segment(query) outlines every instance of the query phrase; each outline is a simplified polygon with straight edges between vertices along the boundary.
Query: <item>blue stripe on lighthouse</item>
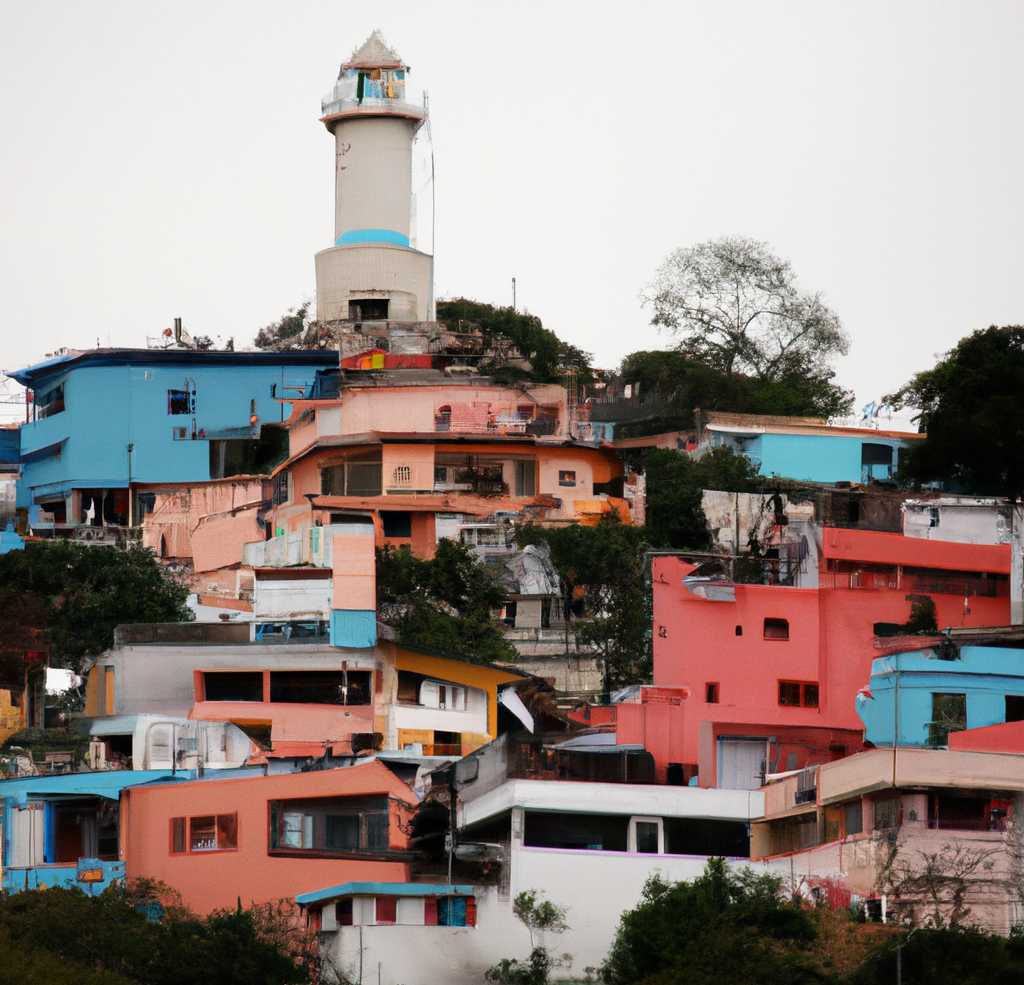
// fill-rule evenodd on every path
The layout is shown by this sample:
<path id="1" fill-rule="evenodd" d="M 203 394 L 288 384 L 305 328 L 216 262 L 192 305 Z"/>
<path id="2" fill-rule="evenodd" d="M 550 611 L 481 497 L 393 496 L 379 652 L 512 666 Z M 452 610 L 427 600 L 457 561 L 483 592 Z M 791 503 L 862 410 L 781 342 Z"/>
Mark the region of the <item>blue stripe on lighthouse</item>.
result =
<path id="1" fill-rule="evenodd" d="M 353 230 L 342 234 L 336 239 L 335 246 L 354 243 L 371 242 L 380 242 L 396 244 L 405 247 L 409 247 L 409 237 L 400 233 L 382 229 L 365 229 L 361 230 Z"/>

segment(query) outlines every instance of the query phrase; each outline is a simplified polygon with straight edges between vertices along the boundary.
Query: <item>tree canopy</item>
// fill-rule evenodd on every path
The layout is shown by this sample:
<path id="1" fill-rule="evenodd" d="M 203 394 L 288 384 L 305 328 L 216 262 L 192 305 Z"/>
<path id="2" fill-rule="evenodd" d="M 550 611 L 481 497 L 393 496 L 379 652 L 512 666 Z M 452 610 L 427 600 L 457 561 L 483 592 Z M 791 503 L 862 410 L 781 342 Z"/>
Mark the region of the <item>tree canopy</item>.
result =
<path id="1" fill-rule="evenodd" d="M 567 369 L 575 370 L 579 384 L 589 384 L 593 379 L 590 367 L 591 356 L 576 347 L 561 341 L 555 333 L 544 328 L 540 318 L 525 312 L 519 312 L 510 307 L 499 307 L 463 298 L 437 302 L 437 318 L 452 332 L 469 332 L 477 328 L 488 342 L 498 337 L 508 339 L 531 365 L 528 378 L 535 382 L 561 382 Z"/>
<path id="2" fill-rule="evenodd" d="M 766 243 L 741 237 L 727 237 L 674 251 L 661 265 L 654 281 L 641 292 L 641 300 L 653 310 L 652 322 L 679 337 L 678 350 L 682 355 L 730 377 L 740 373 L 767 383 L 813 378 L 836 391 L 831 401 L 848 406 L 853 397 L 830 383 L 833 374 L 828 361 L 848 351 L 849 343 L 837 314 L 826 305 L 822 294 L 801 292 L 790 263 L 777 257 Z"/>
<path id="3" fill-rule="evenodd" d="M 918 373 L 897 392 L 884 398 L 896 409 L 907 407 L 919 409 L 918 422 L 928 438 L 900 460 L 903 477 L 921 482 L 940 481 L 955 483 L 962 491 L 977 495 L 994 495 L 1014 498 L 1024 495 L 1024 373 L 1024 325 L 980 329 L 963 339 L 931 369 Z"/>
<path id="4" fill-rule="evenodd" d="M 491 612 L 504 604 L 506 594 L 498 579 L 479 562 L 470 546 L 446 538 L 439 541 L 433 559 L 418 559 L 406 545 L 396 549 L 388 545 L 377 550 L 377 586 L 379 610 L 383 619 L 394 626 L 400 644 L 450 655 L 477 662 L 510 661 L 517 658 L 516 650 L 504 637 Z"/>
<path id="5" fill-rule="evenodd" d="M 22 627 L 45 629 L 59 662 L 77 670 L 85 658 L 98 656 L 113 645 L 115 626 L 122 624 L 189 621 L 194 617 L 185 604 L 190 590 L 171 576 L 149 549 L 134 545 L 126 551 L 106 546 L 92 546 L 68 540 L 26 542 L 25 548 L 0 555 L 0 590 L 16 608 Z"/>

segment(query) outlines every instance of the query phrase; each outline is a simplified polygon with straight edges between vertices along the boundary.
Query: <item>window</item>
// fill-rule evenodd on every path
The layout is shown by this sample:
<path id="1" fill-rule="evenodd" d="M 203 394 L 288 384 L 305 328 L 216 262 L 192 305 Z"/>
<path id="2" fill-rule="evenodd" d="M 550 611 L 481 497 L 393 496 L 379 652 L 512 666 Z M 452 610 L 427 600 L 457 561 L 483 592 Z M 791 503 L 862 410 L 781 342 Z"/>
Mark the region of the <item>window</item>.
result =
<path id="1" fill-rule="evenodd" d="M 780 618 L 764 618 L 764 624 L 763 635 L 764 639 L 781 640 L 789 640 L 789 625 L 788 620 Z"/>
<path id="2" fill-rule="evenodd" d="M 382 464 L 380 459 L 370 460 L 347 461 L 323 468 L 321 472 L 321 494 L 339 496 L 380 496 L 382 492 Z"/>
<path id="3" fill-rule="evenodd" d="M 861 834 L 863 830 L 863 819 L 862 802 L 858 800 L 845 806 L 845 829 L 847 835 Z"/>
<path id="4" fill-rule="evenodd" d="M 205 697 L 205 701 L 232 701 L 263 702 L 263 673 L 259 671 L 241 671 L 239 672 L 207 672 L 203 674 Z"/>
<path id="5" fill-rule="evenodd" d="M 735 634 L 738 638 L 743 635 L 743 630 L 742 625 L 736 625 L 735 630 Z"/>
<path id="6" fill-rule="evenodd" d="M 388 799 L 386 795 L 349 797 L 315 798 L 300 800 L 274 801 L 270 803 L 270 851 L 277 852 L 311 851 L 319 853 L 346 852 L 380 852 L 389 849 L 389 822 Z"/>
<path id="7" fill-rule="evenodd" d="M 392 487 L 409 487 L 411 484 L 411 466 L 407 465 L 400 465 L 393 468 L 392 481 Z"/>
<path id="8" fill-rule="evenodd" d="M 719 703 L 719 683 L 706 683 L 706 703 L 711 704 L 715 704 Z"/>
<path id="9" fill-rule="evenodd" d="M 437 926 L 476 926 L 476 912 L 475 899 L 471 897 L 454 896 L 438 897 L 436 901 Z"/>
<path id="10" fill-rule="evenodd" d="M 176 390 L 172 389 L 167 391 L 168 411 L 168 415 L 190 415 L 196 413 L 196 405 L 195 392 L 188 390 Z"/>
<path id="11" fill-rule="evenodd" d="M 450 406 L 441 406 L 435 415 L 435 431 L 449 431 L 451 427 L 451 417 L 452 411 Z"/>
<path id="12" fill-rule="evenodd" d="M 236 813 L 230 814 L 171 818 L 171 851 L 176 854 L 183 853 L 233 850 L 237 849 L 238 822 Z"/>
<path id="13" fill-rule="evenodd" d="M 899 825 L 901 800 L 897 794 L 876 799 L 873 803 L 874 811 L 874 830 L 883 831 L 896 829 Z"/>
<path id="14" fill-rule="evenodd" d="M 779 704 L 785 706 L 816 708 L 819 706 L 819 688 L 816 682 L 779 681 Z"/>
<path id="15" fill-rule="evenodd" d="M 661 817 L 634 817 L 630 819 L 628 838 L 628 851 L 643 854 L 661 854 L 663 850 L 663 823 Z"/>
<path id="16" fill-rule="evenodd" d="M 422 706 L 442 709 L 462 711 L 466 710 L 466 687 L 429 680 L 424 680 L 420 686 L 420 697 L 419 702 Z"/>
<path id="17" fill-rule="evenodd" d="M 349 300 L 349 321 L 368 321 L 387 320 L 389 315 L 389 300 L 385 298 L 362 298 Z"/>
<path id="18" fill-rule="evenodd" d="M 949 732 L 966 730 L 966 694 L 958 693 L 932 693 L 932 721 L 928 723 L 929 733 L 927 741 L 930 746 L 946 746 Z"/>
<path id="19" fill-rule="evenodd" d="M 284 471 L 274 477 L 273 494 L 272 500 L 275 507 L 287 503 L 290 499 L 290 472 Z"/>
<path id="20" fill-rule="evenodd" d="M 394 925 L 397 921 L 397 902 L 395 897 L 376 897 L 375 904 L 375 923 L 378 925 Z"/>
<path id="21" fill-rule="evenodd" d="M 372 671 L 351 670 L 347 671 L 270 671 L 270 701 L 277 703 L 356 705 L 370 704 L 372 700 Z"/>
<path id="22" fill-rule="evenodd" d="M 535 461 L 517 461 L 513 462 L 515 493 L 515 497 L 531 497 L 536 495 L 535 474 Z"/>
<path id="23" fill-rule="evenodd" d="M 559 470 L 558 477 L 559 486 L 566 487 L 575 487 L 577 483 L 576 480 L 576 472 L 571 470 Z"/>
<path id="24" fill-rule="evenodd" d="M 1018 695 L 1005 695 L 1005 721 L 1009 722 L 1024 721 L 1024 696 Z"/>
<path id="25" fill-rule="evenodd" d="M 384 537 L 391 538 L 411 538 L 411 511 L 380 511 Z"/>
<path id="26" fill-rule="evenodd" d="M 63 383 L 42 394 L 34 393 L 34 415 L 37 420 L 65 411 L 64 384 Z"/>

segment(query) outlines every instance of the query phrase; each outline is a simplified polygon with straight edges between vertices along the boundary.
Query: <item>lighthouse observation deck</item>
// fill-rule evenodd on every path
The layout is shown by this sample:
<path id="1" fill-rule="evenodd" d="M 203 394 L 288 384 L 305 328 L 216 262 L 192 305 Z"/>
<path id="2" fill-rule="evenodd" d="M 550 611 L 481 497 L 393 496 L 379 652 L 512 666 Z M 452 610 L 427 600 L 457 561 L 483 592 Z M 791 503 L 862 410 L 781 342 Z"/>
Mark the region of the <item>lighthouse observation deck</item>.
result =
<path id="1" fill-rule="evenodd" d="M 408 85 L 406 69 L 362 69 L 352 68 L 345 70 L 332 89 L 322 100 L 322 121 L 330 128 L 333 121 L 352 116 L 399 116 L 423 122 L 428 114 L 421 92 Z"/>

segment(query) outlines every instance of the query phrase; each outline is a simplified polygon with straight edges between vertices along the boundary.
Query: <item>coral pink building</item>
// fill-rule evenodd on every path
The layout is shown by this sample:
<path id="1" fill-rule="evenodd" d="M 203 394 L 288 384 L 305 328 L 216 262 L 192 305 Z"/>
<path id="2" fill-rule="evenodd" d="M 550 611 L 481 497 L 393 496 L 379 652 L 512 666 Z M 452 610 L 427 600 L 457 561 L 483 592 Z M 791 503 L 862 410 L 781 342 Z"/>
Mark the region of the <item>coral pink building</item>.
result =
<path id="1" fill-rule="evenodd" d="M 938 628 L 1006 625 L 1010 614 L 1010 546 L 966 544 L 923 540 L 897 534 L 825 527 L 817 531 L 817 565 L 812 547 L 801 582 L 814 587 L 740 583 L 700 577 L 695 566 L 675 556 L 656 557 L 652 567 L 653 603 L 654 685 L 638 702 L 617 706 L 618 741 L 641 742 L 654 754 L 658 767 L 680 783 L 697 776 L 698 785 L 757 788 L 768 774 L 831 761 L 862 749 L 863 728 L 854 706 L 857 692 L 868 685 L 878 636 L 909 620 L 912 603 L 926 596 L 934 602 Z"/>
<path id="2" fill-rule="evenodd" d="M 379 761 L 321 772 L 194 781 L 171 781 L 123 790 L 121 805 L 121 838 L 127 878 L 145 877 L 158 879 L 180 892 L 186 905 L 202 915 L 218 909 L 288 898 L 332 884 L 353 881 L 406 881 L 409 869 L 401 852 L 408 844 L 403 827 L 417 801 L 410 789 Z"/>

